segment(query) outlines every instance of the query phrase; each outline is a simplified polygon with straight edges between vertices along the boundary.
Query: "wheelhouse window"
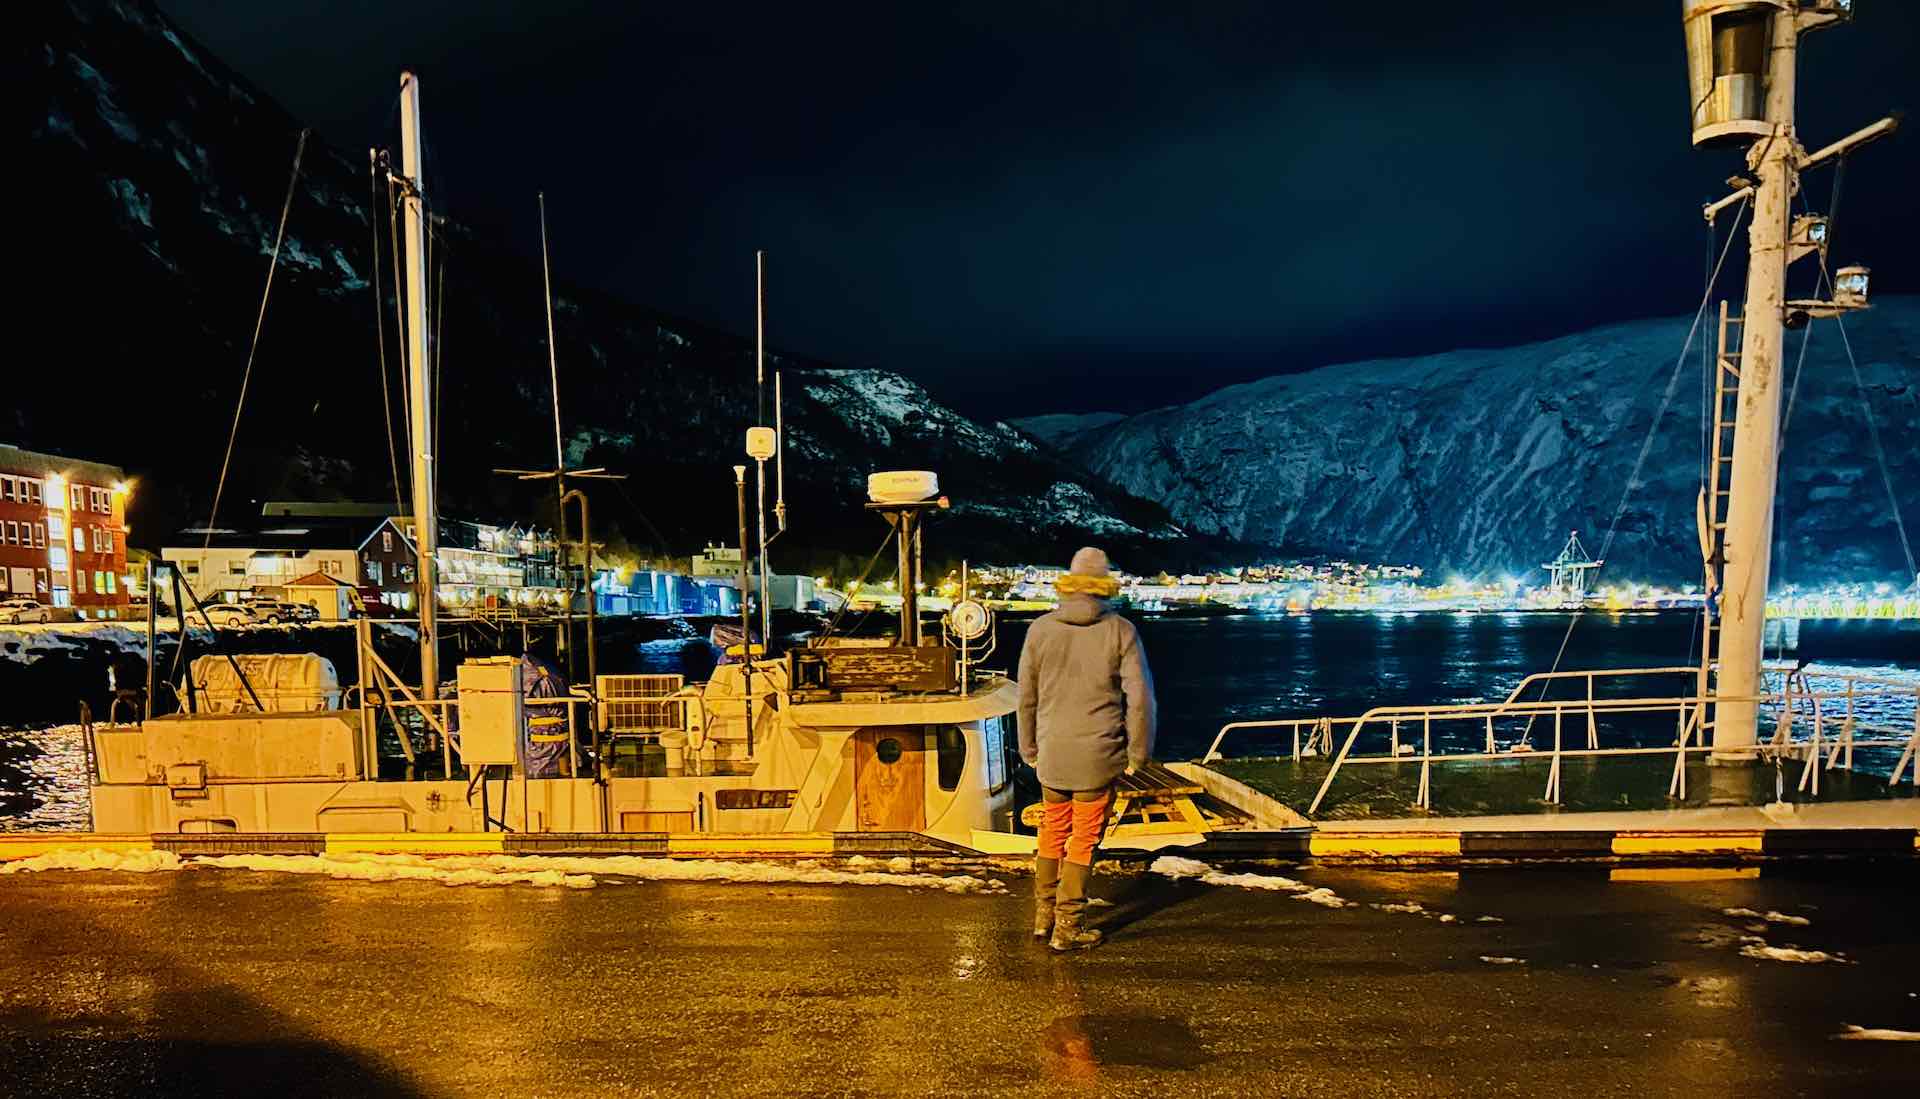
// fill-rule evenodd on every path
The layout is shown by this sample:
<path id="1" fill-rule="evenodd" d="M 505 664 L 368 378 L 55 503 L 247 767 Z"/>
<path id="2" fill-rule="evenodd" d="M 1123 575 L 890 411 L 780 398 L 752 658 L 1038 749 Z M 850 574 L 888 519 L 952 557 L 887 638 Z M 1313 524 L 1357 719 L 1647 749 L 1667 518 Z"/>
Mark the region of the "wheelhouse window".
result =
<path id="1" fill-rule="evenodd" d="M 1008 784 L 1007 753 L 1005 735 L 1005 716 L 987 718 L 982 724 L 982 752 L 985 763 L 985 777 L 989 793 L 998 793 Z"/>
<path id="2" fill-rule="evenodd" d="M 941 726 L 936 731 L 936 756 L 937 778 L 940 789 L 950 791 L 957 789 L 965 768 L 967 748 L 965 736 L 960 728 L 953 726 Z"/>

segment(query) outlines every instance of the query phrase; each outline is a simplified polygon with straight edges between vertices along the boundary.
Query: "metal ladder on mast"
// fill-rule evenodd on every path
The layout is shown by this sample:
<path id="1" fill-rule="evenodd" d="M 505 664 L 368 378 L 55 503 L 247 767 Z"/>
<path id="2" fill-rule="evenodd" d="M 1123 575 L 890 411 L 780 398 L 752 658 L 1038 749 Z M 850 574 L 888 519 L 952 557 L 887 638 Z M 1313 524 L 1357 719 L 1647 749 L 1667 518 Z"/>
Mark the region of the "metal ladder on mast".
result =
<path id="1" fill-rule="evenodd" d="M 1720 627 L 1718 609 L 1724 575 L 1726 508 L 1732 493 L 1733 440 L 1738 410 L 1740 352 L 1737 348 L 1743 317 L 1730 315 L 1728 301 L 1720 302 L 1716 355 L 1714 368 L 1712 420 L 1706 483 L 1703 487 L 1702 533 L 1706 555 L 1704 564 L 1707 599 L 1703 612 L 1702 649 L 1696 696 L 1707 697 L 1719 654 Z M 1697 721 L 1690 726 L 1703 741 L 1712 725 L 1702 701 Z"/>

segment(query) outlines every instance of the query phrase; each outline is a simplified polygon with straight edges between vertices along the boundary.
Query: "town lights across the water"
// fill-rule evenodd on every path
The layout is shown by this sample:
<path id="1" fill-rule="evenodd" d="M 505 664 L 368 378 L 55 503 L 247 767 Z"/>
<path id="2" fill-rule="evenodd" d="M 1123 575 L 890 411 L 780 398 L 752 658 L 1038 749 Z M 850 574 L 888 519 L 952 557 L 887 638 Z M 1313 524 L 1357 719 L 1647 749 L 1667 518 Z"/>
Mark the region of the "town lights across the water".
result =
<path id="1" fill-rule="evenodd" d="M 1530 584 L 1510 574 L 1486 578 L 1451 577 L 1440 583 L 1422 583 L 1425 571 L 1417 566 L 1332 562 L 1257 565 L 1216 571 L 1145 576 L 1121 573 L 1121 602 L 1146 613 L 1235 610 L 1256 613 L 1308 613 L 1318 611 L 1412 612 L 1417 611 L 1488 612 L 1584 609 L 1612 612 L 1697 609 L 1706 601 L 1699 584 L 1676 587 L 1646 583 L 1601 584 L 1573 603 L 1551 584 Z M 1769 617 L 1920 619 L 1920 586 L 1875 582 L 1812 587 L 1783 586 L 1768 600 Z M 1057 566 L 987 566 L 970 569 L 967 593 L 1000 609 L 1039 611 L 1054 605 Z M 841 588 L 856 607 L 898 606 L 899 596 L 890 581 Z M 938 610 L 961 596 L 958 571 L 927 587 L 922 606 Z M 821 577 L 822 591 L 832 585 Z"/>

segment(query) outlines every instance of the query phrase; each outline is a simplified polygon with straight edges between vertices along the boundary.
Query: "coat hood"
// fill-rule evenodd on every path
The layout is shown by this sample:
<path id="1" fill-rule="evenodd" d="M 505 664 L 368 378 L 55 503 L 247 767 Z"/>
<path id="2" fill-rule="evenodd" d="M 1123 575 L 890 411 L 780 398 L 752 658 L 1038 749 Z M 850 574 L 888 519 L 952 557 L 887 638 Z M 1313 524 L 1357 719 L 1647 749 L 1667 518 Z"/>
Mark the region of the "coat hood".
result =
<path id="1" fill-rule="evenodd" d="M 1107 600 L 1084 594 L 1063 596 L 1055 613 L 1061 621 L 1073 626 L 1091 626 L 1113 613 Z"/>

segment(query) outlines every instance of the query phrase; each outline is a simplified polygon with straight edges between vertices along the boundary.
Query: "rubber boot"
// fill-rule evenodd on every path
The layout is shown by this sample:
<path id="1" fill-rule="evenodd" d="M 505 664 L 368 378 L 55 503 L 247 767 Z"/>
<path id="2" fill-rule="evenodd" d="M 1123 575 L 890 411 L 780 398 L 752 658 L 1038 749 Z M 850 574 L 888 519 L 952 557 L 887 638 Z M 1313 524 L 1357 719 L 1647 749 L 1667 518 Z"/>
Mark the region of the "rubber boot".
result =
<path id="1" fill-rule="evenodd" d="M 1036 857 L 1034 869 L 1034 887 L 1035 905 L 1033 934 L 1036 939 L 1046 939 L 1052 934 L 1055 920 L 1056 896 L 1061 873 L 1061 860 L 1042 857 Z"/>
<path id="2" fill-rule="evenodd" d="M 1049 946 L 1056 952 L 1064 952 L 1092 947 L 1102 941 L 1102 935 L 1098 930 L 1084 929 L 1081 922 L 1086 905 L 1086 892 L 1092 866 L 1071 861 L 1066 861 L 1061 864 L 1053 931 Z"/>

